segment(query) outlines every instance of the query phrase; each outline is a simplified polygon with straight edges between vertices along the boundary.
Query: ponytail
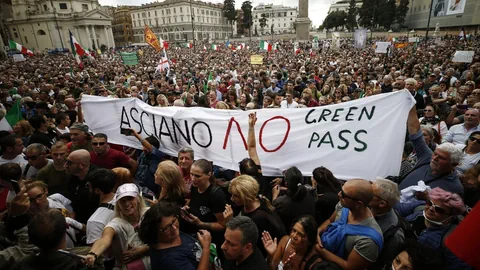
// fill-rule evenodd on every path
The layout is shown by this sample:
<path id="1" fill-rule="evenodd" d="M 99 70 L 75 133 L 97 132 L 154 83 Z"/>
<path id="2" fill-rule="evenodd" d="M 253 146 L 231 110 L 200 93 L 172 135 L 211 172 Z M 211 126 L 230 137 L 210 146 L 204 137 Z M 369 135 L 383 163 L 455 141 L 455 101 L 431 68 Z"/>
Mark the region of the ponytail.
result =
<path id="1" fill-rule="evenodd" d="M 263 202 L 267 208 L 270 212 L 274 212 L 275 210 L 274 206 L 272 204 L 269 199 L 264 196 L 261 193 L 260 195 L 259 193 L 258 198 L 262 204 Z"/>

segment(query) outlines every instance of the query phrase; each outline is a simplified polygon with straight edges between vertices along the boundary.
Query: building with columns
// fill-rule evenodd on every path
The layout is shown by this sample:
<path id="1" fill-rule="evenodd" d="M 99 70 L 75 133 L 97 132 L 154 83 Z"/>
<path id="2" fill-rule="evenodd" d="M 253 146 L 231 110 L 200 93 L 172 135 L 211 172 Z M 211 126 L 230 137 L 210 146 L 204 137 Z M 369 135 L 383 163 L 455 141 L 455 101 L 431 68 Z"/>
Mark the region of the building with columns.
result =
<path id="1" fill-rule="evenodd" d="M 275 34 L 288 33 L 295 33 L 295 25 L 298 13 L 297 8 L 295 7 L 288 7 L 281 5 L 272 5 L 274 4 L 265 5 L 261 4 L 253 8 L 252 11 L 253 22 L 252 29 L 253 33 L 257 32 L 258 34 L 265 33 L 271 33 L 272 23 L 273 25 L 273 30 Z M 260 26 L 260 19 L 262 18 L 262 14 L 265 14 L 266 20 L 267 18 L 266 25 L 263 29 Z"/>
<path id="2" fill-rule="evenodd" d="M 42 51 L 47 49 L 62 48 L 70 48 L 70 40 L 69 31 L 71 31 L 78 41 L 84 48 L 93 49 L 98 49 L 104 47 L 115 47 L 115 42 L 111 26 L 112 18 L 105 12 L 101 10 L 98 0 L 16 0 L 12 0 L 12 17 L 6 19 L 4 25 L 7 38 L 15 41 L 34 51 Z"/>
<path id="3" fill-rule="evenodd" d="M 190 0 L 166 0 L 162 2 L 154 2 L 137 7 L 130 12 L 133 26 L 134 42 L 139 43 L 144 43 L 144 28 L 146 24 L 154 31 L 156 35 L 164 40 L 174 43 L 184 42 L 188 40 L 215 40 L 224 40 L 231 35 L 232 30 L 231 25 L 227 23 L 222 11 L 223 5 Z M 194 29 L 194 37 L 192 31 L 192 26 Z M 193 26 L 192 23 L 192 16 L 193 18 Z"/>

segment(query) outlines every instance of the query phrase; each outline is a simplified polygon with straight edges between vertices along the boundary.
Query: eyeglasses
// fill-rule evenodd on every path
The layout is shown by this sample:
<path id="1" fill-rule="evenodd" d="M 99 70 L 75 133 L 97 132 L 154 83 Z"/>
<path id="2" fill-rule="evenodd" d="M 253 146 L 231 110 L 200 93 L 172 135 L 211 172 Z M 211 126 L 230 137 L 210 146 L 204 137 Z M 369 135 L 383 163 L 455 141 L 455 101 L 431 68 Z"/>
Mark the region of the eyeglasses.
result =
<path id="1" fill-rule="evenodd" d="M 97 146 L 102 146 L 106 144 L 106 142 L 92 142 L 92 145 Z"/>
<path id="2" fill-rule="evenodd" d="M 480 138 L 476 138 L 472 136 L 470 136 L 469 139 L 470 140 L 473 142 L 480 143 Z"/>
<path id="3" fill-rule="evenodd" d="M 33 161 L 37 159 L 40 155 L 34 155 L 30 156 L 25 156 L 24 159 L 27 160 L 33 160 Z"/>
<path id="4" fill-rule="evenodd" d="M 446 215 L 450 215 L 450 213 L 447 213 L 447 211 L 439 206 L 439 205 L 434 204 L 432 200 L 427 200 L 426 202 L 426 206 L 429 208 L 433 207 L 435 213 L 440 214 Z"/>
<path id="5" fill-rule="evenodd" d="M 178 216 L 175 216 L 174 220 L 168 225 L 164 228 L 160 228 L 159 230 L 162 234 L 163 233 L 167 231 L 171 231 L 173 228 L 174 225 L 176 229 L 177 228 L 178 228 L 179 221 L 178 220 Z"/>
<path id="6" fill-rule="evenodd" d="M 37 200 L 42 198 L 45 194 L 46 193 L 41 193 L 37 195 L 32 198 L 29 198 L 29 201 L 32 202 L 37 201 Z"/>
<path id="7" fill-rule="evenodd" d="M 348 198 L 352 200 L 358 201 L 362 201 L 361 200 L 350 196 L 346 194 L 343 190 L 342 188 L 341 193 L 341 198 Z"/>
<path id="8" fill-rule="evenodd" d="M 429 110 L 425 109 L 424 112 L 433 112 L 433 110 Z"/>

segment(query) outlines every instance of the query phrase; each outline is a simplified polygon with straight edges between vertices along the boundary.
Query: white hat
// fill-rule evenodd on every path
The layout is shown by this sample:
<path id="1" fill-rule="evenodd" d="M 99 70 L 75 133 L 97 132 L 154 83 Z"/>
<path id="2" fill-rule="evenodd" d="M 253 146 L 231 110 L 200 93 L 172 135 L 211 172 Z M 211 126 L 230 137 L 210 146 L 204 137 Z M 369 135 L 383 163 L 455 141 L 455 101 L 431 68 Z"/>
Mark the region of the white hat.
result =
<path id="1" fill-rule="evenodd" d="M 136 197 L 139 195 L 139 191 L 137 186 L 135 184 L 131 183 L 127 183 L 118 187 L 118 188 L 115 195 L 115 201 L 118 201 L 124 197 L 128 197 L 126 196 L 132 197 Z"/>

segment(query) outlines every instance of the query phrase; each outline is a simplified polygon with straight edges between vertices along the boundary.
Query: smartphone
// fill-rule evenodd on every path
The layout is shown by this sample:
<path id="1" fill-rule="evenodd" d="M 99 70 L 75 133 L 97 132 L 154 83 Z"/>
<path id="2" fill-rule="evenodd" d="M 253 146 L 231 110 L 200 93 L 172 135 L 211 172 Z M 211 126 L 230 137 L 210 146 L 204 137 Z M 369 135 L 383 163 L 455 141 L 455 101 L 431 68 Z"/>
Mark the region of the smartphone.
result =
<path id="1" fill-rule="evenodd" d="M 132 131 L 131 129 L 121 128 L 120 134 L 121 132 L 121 134 L 126 136 L 130 136 L 132 135 Z"/>
<path id="2" fill-rule="evenodd" d="M 461 104 L 457 105 L 457 108 L 461 110 L 467 110 L 468 109 L 468 105 L 466 104 Z"/>
<path id="3" fill-rule="evenodd" d="M 17 181 L 15 180 L 10 180 L 11 183 L 13 188 L 13 192 L 14 190 L 16 194 L 19 194 L 20 192 L 20 187 Z"/>
<path id="4" fill-rule="evenodd" d="M 190 214 L 190 213 L 187 209 L 181 208 L 181 211 L 182 215 L 187 216 L 191 215 Z"/>

